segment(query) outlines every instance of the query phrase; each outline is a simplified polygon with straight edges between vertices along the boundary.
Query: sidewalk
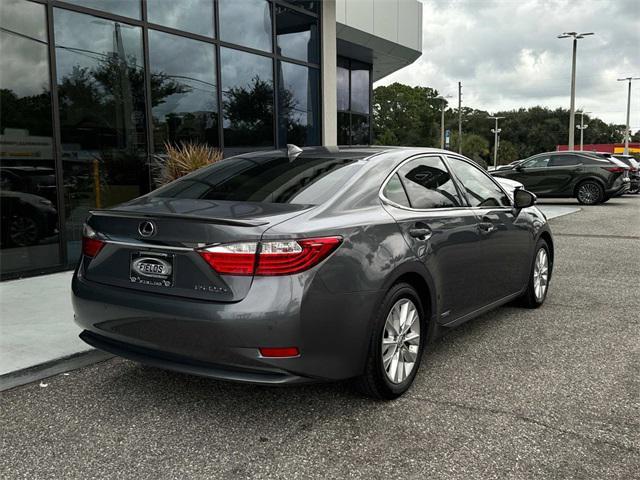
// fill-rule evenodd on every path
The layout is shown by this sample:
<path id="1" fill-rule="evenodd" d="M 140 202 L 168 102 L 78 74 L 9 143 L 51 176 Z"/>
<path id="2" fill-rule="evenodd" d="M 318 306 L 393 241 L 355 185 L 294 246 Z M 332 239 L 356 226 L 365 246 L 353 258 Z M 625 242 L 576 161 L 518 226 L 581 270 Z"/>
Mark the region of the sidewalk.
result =
<path id="1" fill-rule="evenodd" d="M 55 274 L 4 282 L 0 283 L 0 391 L 24 383 L 36 380 L 49 375 L 83 366 L 87 360 L 94 362 L 108 357 L 88 346 L 78 338 L 80 330 L 73 321 L 73 313 L 70 300 L 70 287 L 72 272 L 64 272 Z"/>

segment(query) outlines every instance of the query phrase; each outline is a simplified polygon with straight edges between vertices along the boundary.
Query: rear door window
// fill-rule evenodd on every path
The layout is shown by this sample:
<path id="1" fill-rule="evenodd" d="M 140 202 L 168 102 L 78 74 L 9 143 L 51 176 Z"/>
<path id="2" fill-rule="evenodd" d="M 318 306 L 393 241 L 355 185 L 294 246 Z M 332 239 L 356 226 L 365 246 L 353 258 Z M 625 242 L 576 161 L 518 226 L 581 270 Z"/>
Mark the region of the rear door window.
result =
<path id="1" fill-rule="evenodd" d="M 552 167 L 575 166 L 581 163 L 579 158 L 575 155 L 556 155 L 552 156 L 549 162 L 549 166 Z"/>
<path id="2" fill-rule="evenodd" d="M 406 207 L 411 207 L 405 190 L 399 177 L 397 173 L 390 178 L 385 187 L 383 191 L 383 196 L 389 200 L 399 205 Z"/>
<path id="3" fill-rule="evenodd" d="M 440 157 L 423 157 L 408 161 L 398 171 L 398 175 L 406 192 L 411 207 L 417 209 L 447 208 L 458 207 L 462 205 L 459 195 L 450 173 Z"/>

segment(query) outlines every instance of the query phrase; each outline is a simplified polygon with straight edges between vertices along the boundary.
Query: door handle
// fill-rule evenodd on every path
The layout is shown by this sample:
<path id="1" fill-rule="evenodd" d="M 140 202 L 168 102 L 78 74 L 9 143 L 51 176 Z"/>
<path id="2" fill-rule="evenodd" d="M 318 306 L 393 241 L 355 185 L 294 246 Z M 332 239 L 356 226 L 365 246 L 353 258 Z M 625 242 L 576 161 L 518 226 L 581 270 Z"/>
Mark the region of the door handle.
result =
<path id="1" fill-rule="evenodd" d="M 426 227 L 424 227 L 416 228 L 418 227 L 409 229 L 409 235 L 414 238 L 421 239 L 419 240 L 424 240 L 431 236 L 432 232 L 430 228 Z"/>
<path id="2" fill-rule="evenodd" d="M 482 220 L 478 225 L 480 229 L 480 230 L 486 233 L 490 233 L 496 230 L 497 230 L 497 228 L 493 223 L 489 217 L 485 216 L 483 218 L 482 216 Z"/>

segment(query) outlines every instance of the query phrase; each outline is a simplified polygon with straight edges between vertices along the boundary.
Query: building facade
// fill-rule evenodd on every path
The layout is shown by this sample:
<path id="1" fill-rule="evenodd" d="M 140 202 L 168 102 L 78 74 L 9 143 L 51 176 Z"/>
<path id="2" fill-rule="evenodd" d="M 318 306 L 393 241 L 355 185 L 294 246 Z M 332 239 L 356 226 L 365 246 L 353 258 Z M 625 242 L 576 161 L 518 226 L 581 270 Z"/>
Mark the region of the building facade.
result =
<path id="1" fill-rule="evenodd" d="M 1 211 L 0 268 L 2 280 L 71 268 L 78 260 L 83 222 L 89 210 L 111 206 L 153 190 L 152 160 L 165 152 L 166 146 L 189 142 L 220 148 L 226 157 L 247 150 L 282 148 L 291 143 L 298 145 L 354 145 L 371 143 L 372 83 L 418 58 L 421 51 L 421 4 L 416 0 L 10 0 L 0 0 L 0 178 Z"/>

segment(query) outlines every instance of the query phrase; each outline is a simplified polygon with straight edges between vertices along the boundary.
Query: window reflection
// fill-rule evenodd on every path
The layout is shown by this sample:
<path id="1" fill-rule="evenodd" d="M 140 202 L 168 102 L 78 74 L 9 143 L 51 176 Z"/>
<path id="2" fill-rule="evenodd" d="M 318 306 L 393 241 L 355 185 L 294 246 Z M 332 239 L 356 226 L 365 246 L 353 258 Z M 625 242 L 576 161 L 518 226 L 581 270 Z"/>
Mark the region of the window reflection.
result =
<path id="1" fill-rule="evenodd" d="M 337 145 L 350 145 L 350 114 L 345 112 L 338 112 L 337 125 Z"/>
<path id="2" fill-rule="evenodd" d="M 214 37 L 213 0 L 180 0 L 179 2 L 175 0 L 147 0 L 147 14 L 149 22 L 210 37 Z"/>
<path id="3" fill-rule="evenodd" d="M 272 52 L 272 34 L 271 11 L 270 3 L 265 0 L 219 0 L 220 32 L 220 39 L 224 41 L 261 50 Z"/>
<path id="4" fill-rule="evenodd" d="M 369 126 L 369 116 L 352 114 L 351 117 L 351 145 L 365 145 L 369 144 L 370 133 Z"/>
<path id="5" fill-rule="evenodd" d="M 48 49 L 46 37 L 45 6 L 20 0 L 3 0 L 0 4 L 0 41 L 3 64 L 0 73 L 0 259 L 1 273 L 55 266 L 60 263 L 59 252 L 57 194 L 52 144 L 51 105 L 49 82 Z"/>
<path id="6" fill-rule="evenodd" d="M 274 99 L 272 62 L 270 58 L 255 55 L 227 48 L 221 48 L 221 83 L 223 98 L 223 108 L 224 146 L 268 146 L 273 145 L 273 103 Z"/>
<path id="7" fill-rule="evenodd" d="M 67 2 L 93 9 L 107 12 L 118 15 L 140 19 L 141 15 L 141 9 L 140 0 L 65 0 Z"/>
<path id="8" fill-rule="evenodd" d="M 67 237 L 70 241 L 68 259 L 74 263 L 78 256 L 82 225 L 89 209 L 106 207 L 134 198 L 148 189 L 149 182 L 146 155 L 144 77 L 141 28 L 55 8 L 54 16 L 63 167 L 67 213 Z M 163 79 L 153 85 L 156 102 L 171 89 L 170 79 Z"/>
<path id="9" fill-rule="evenodd" d="M 351 110 L 360 113 L 369 113 L 370 85 L 370 66 L 353 61 L 351 63 Z"/>
<path id="10" fill-rule="evenodd" d="M 215 64 L 215 50 L 213 45 L 161 32 L 149 30 L 149 53 L 151 73 L 154 138 L 155 152 L 163 151 L 165 143 L 194 142 L 218 146 L 218 121 Z"/>
<path id="11" fill-rule="evenodd" d="M 317 19 L 280 6 L 276 6 L 276 29 L 278 53 L 284 56 L 312 63 L 319 63 L 319 46 L 318 23 Z"/>
<path id="12" fill-rule="evenodd" d="M 279 80 L 280 89 L 278 97 L 279 105 L 279 137 L 281 146 L 291 143 L 300 146 L 319 144 L 319 73 L 317 69 L 297 65 L 285 62 L 278 62 L 280 81 Z"/>
<path id="13" fill-rule="evenodd" d="M 337 88 L 337 110 L 349 110 L 349 71 L 348 67 L 342 66 L 339 61 L 336 74 Z"/>

